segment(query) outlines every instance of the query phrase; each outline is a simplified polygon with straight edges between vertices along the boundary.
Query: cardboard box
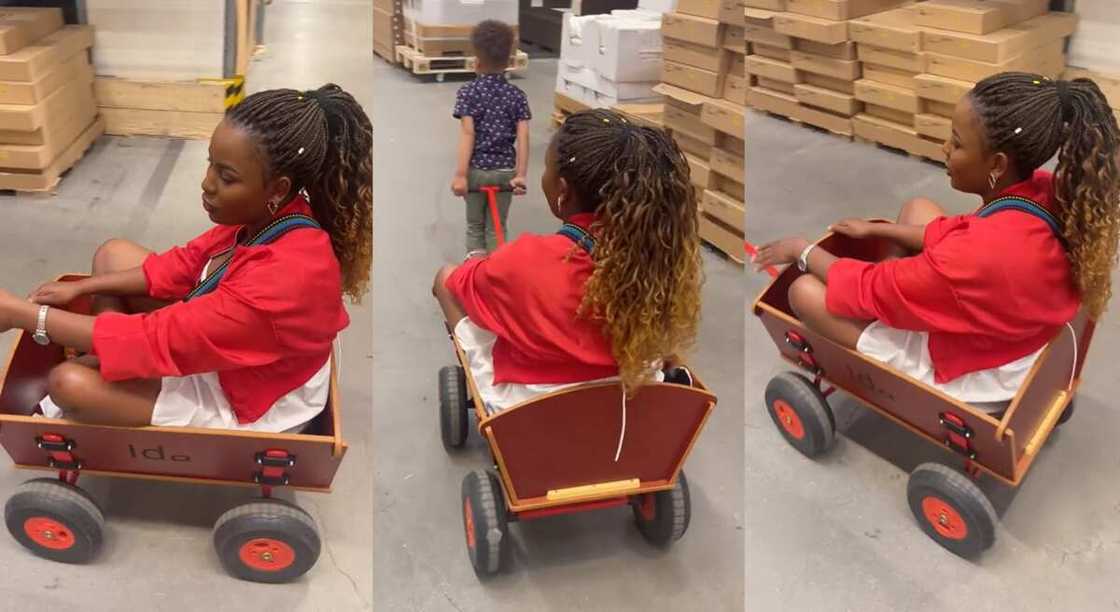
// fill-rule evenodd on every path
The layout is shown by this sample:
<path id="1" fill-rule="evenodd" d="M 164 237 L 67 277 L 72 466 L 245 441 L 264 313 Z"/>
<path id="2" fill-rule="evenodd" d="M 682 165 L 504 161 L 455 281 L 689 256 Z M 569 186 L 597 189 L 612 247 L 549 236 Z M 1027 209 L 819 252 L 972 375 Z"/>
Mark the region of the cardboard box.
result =
<path id="1" fill-rule="evenodd" d="M 919 53 L 922 47 L 922 33 L 916 22 L 916 14 L 912 5 L 910 6 L 860 18 L 849 22 L 849 32 L 852 40 L 860 44 L 910 53 Z"/>
<path id="2" fill-rule="evenodd" d="M 804 72 L 799 74 L 799 82 L 816 87 L 849 95 L 855 95 L 854 80 L 843 80 L 811 73 Z"/>
<path id="3" fill-rule="evenodd" d="M 818 110 L 802 106 L 801 110 L 796 118 L 803 122 L 840 135 L 849 136 L 853 135 L 852 118 L 838 115 L 827 111 Z"/>
<path id="4" fill-rule="evenodd" d="M 715 172 L 731 179 L 739 183 L 745 183 L 746 174 L 745 169 L 745 161 L 741 147 L 738 152 L 732 152 L 721 146 L 713 149 L 709 161 L 709 167 Z"/>
<path id="5" fill-rule="evenodd" d="M 30 132 L 43 127 L 49 117 L 64 113 L 76 103 L 92 95 L 93 69 L 87 63 L 73 79 L 49 95 L 42 102 L 32 105 L 16 105 L 10 104 L 0 105 L 0 130 L 8 130 Z"/>
<path id="6" fill-rule="evenodd" d="M 807 40 L 795 40 L 795 50 L 814 55 L 843 60 L 857 60 L 857 47 L 855 43 L 850 41 L 838 44 L 825 44 Z"/>
<path id="7" fill-rule="evenodd" d="M 945 30 L 926 30 L 923 34 L 923 49 L 927 52 L 991 63 L 1001 63 L 1050 42 L 1070 36 L 1075 31 L 1078 19 L 1076 15 L 1065 13 L 1049 13 L 986 35 L 950 32 Z"/>
<path id="8" fill-rule="evenodd" d="M 664 14 L 662 20 L 662 35 L 667 38 L 672 38 L 709 47 L 717 48 L 722 46 L 723 38 L 723 33 L 725 26 L 716 20 L 677 13 Z"/>
<path id="9" fill-rule="evenodd" d="M 844 21 L 887 10 L 899 6 L 905 0 L 787 0 L 787 11 L 792 13 L 836 21 Z"/>
<path id="10" fill-rule="evenodd" d="M 867 103 L 904 112 L 912 115 L 920 112 L 919 96 L 915 91 L 865 79 L 855 82 L 856 98 Z"/>
<path id="11" fill-rule="evenodd" d="M 914 78 L 918 83 L 917 95 L 924 99 L 931 100 L 954 106 L 971 91 L 975 84 L 971 82 L 956 80 L 928 74 L 923 74 Z"/>
<path id="12" fill-rule="evenodd" d="M 950 119 L 954 116 L 956 105 L 929 99 L 922 99 L 921 114 L 928 114 Z"/>
<path id="13" fill-rule="evenodd" d="M 724 23 L 740 25 L 744 23 L 744 16 L 743 5 L 737 0 L 678 0 L 676 9 L 678 13 L 703 17 L 716 20 Z"/>
<path id="14" fill-rule="evenodd" d="M 716 147 L 717 148 L 741 158 L 745 156 L 746 147 L 744 138 L 734 136 L 734 135 L 723 133 L 719 137 Z"/>
<path id="15" fill-rule="evenodd" d="M 782 116 L 796 119 L 802 107 L 794 95 L 784 93 L 760 87 L 752 87 L 748 93 L 748 106 Z"/>
<path id="16" fill-rule="evenodd" d="M 852 95 L 842 93 L 806 84 L 796 84 L 795 89 L 795 97 L 804 105 L 829 111 L 842 116 L 852 116 L 863 111 L 863 104 Z"/>
<path id="17" fill-rule="evenodd" d="M 786 11 L 787 5 L 785 0 L 744 0 L 745 6 L 749 8 L 755 8 L 781 12 Z"/>
<path id="18" fill-rule="evenodd" d="M 946 141 L 951 138 L 952 130 L 952 121 L 949 119 L 930 114 L 919 114 L 915 116 L 914 126 L 917 132 L 921 135 L 934 140 Z"/>
<path id="19" fill-rule="evenodd" d="M 731 61 L 731 52 L 721 48 L 713 48 L 666 38 L 663 42 L 663 60 L 719 73 L 727 71 Z"/>
<path id="20" fill-rule="evenodd" d="M 794 83 L 798 82 L 797 73 L 792 64 L 760 56 L 747 56 L 747 73 L 765 78 L 788 83 Z"/>
<path id="21" fill-rule="evenodd" d="M 676 107 L 666 106 L 664 117 L 665 126 L 675 133 L 680 133 L 690 137 L 695 140 L 709 146 L 715 145 L 717 131 L 713 128 L 706 125 L 696 116 Z M 710 147 L 708 153 L 710 156 Z"/>
<path id="22" fill-rule="evenodd" d="M 774 80 L 763 77 L 757 77 L 758 87 L 791 96 L 796 96 L 796 84 Z M 748 93 L 748 103 L 749 101 L 749 91 Z"/>
<path id="23" fill-rule="evenodd" d="M 59 64 L 36 80 L 27 82 L 13 81 L 0 82 L 0 104 L 14 104 L 33 105 L 44 100 L 48 96 L 66 83 L 82 74 L 84 69 L 89 67 L 88 55 L 83 52 L 79 53 Z"/>
<path id="24" fill-rule="evenodd" d="M 996 31 L 1046 13 L 1049 9 L 1050 0 L 929 0 L 916 5 L 917 24 L 926 27 L 982 35 Z"/>
<path id="25" fill-rule="evenodd" d="M 867 140 L 905 151 L 914 155 L 940 161 L 944 160 L 942 144 L 922 138 L 912 127 L 895 123 L 865 114 L 856 116 L 852 121 L 855 136 Z"/>
<path id="26" fill-rule="evenodd" d="M 733 74 L 728 74 L 725 79 L 724 88 L 724 99 L 736 103 L 745 107 L 748 87 L 748 83 L 746 78 Z"/>
<path id="27" fill-rule="evenodd" d="M 98 111 L 91 91 L 84 91 L 71 100 L 55 114 L 46 117 L 44 125 L 37 132 L 42 140 L 42 144 L 0 144 L 0 168 L 32 170 L 42 170 L 49 167 L 78 137 L 94 121 Z"/>
<path id="28" fill-rule="evenodd" d="M 62 174 L 69 169 L 74 166 L 98 137 L 104 132 L 104 123 L 99 117 L 80 134 L 78 138 L 63 151 L 48 167 L 36 172 L 29 172 L 25 170 L 0 171 L 0 189 L 23 191 L 50 191 L 56 187 Z"/>
<path id="29" fill-rule="evenodd" d="M 741 201 L 745 200 L 745 188 L 744 184 L 724 175 L 717 173 L 713 173 L 712 179 L 713 185 L 712 190 L 737 201 Z"/>
<path id="30" fill-rule="evenodd" d="M 700 189 L 708 189 L 714 186 L 712 173 L 707 159 L 701 158 L 689 153 L 685 153 L 685 157 L 688 163 L 690 170 L 690 182 Z"/>
<path id="31" fill-rule="evenodd" d="M 745 26 L 729 26 L 726 27 L 724 34 L 724 48 L 739 54 L 746 54 Z"/>
<path id="32" fill-rule="evenodd" d="M 792 65 L 799 70 L 842 80 L 855 80 L 861 77 L 861 65 L 859 61 L 853 60 L 840 60 L 828 58 L 798 51 L 793 51 L 791 61 Z"/>
<path id="33" fill-rule="evenodd" d="M 663 63 L 662 82 L 673 85 L 711 97 L 722 97 L 723 93 L 724 73 L 710 71 L 669 61 Z"/>
<path id="34" fill-rule="evenodd" d="M 739 54 L 731 54 L 731 62 L 728 71 L 728 75 L 732 75 L 742 77 L 746 77 L 746 56 Z"/>
<path id="35" fill-rule="evenodd" d="M 906 126 L 913 126 L 915 122 L 915 115 L 910 113 L 872 104 L 864 103 L 864 113 L 868 115 Z"/>
<path id="36" fill-rule="evenodd" d="M 701 206 L 705 214 L 716 219 L 740 232 L 745 232 L 745 208 L 741 197 L 736 199 L 733 194 L 728 194 L 712 189 L 708 189 L 704 192 Z"/>
<path id="37" fill-rule="evenodd" d="M 1078 68 L 1069 68 L 1065 72 L 1062 78 L 1069 80 L 1080 78 L 1088 78 L 1093 80 L 1102 91 L 1112 108 L 1116 109 L 1120 109 L 1120 75 L 1110 75 L 1102 74 Z"/>
<path id="38" fill-rule="evenodd" d="M 745 107 L 723 100 L 711 100 L 704 104 L 701 118 L 703 123 L 714 128 L 719 132 L 741 138 L 745 136 Z"/>
<path id="39" fill-rule="evenodd" d="M 926 71 L 936 75 L 960 80 L 977 82 L 995 74 L 1011 71 L 1018 71 L 1038 73 L 1051 78 L 1055 78 L 1063 73 L 1066 63 L 1064 40 L 1055 40 L 1039 48 L 1030 50 L 1022 55 L 1010 59 L 1003 63 L 995 64 L 930 53 L 926 53 Z"/>
<path id="40" fill-rule="evenodd" d="M 5 7 L 0 10 L 0 55 L 5 55 L 13 53 L 60 29 L 64 23 L 62 11 L 58 8 L 41 8 Z"/>
<path id="41" fill-rule="evenodd" d="M 771 28 L 748 25 L 746 26 L 744 35 L 747 41 L 753 44 L 758 44 L 787 49 L 793 49 L 794 43 L 792 38 L 783 34 L 780 34 Z"/>
<path id="42" fill-rule="evenodd" d="M 913 91 L 917 90 L 917 83 L 915 78 L 920 73 L 899 70 L 895 68 L 864 63 L 862 68 L 863 74 L 863 78 L 867 80 L 894 86 Z"/>
<path id="43" fill-rule="evenodd" d="M 813 17 L 788 13 L 783 13 L 774 18 L 774 28 L 778 33 L 793 37 L 829 44 L 838 44 L 848 41 L 848 21 L 834 21 Z"/>
<path id="44" fill-rule="evenodd" d="M 686 153 L 702 159 L 707 159 L 710 155 L 714 147 L 712 145 L 690 136 L 686 133 L 679 130 L 673 130 L 666 123 L 665 127 L 671 132 L 674 139 L 682 151 Z"/>
<path id="45" fill-rule="evenodd" d="M 858 58 L 866 64 L 872 64 L 889 67 L 909 72 L 917 73 L 926 72 L 926 53 L 918 54 L 874 47 L 861 44 L 858 47 Z"/>
<path id="46" fill-rule="evenodd" d="M 791 60 L 791 50 L 778 47 L 772 47 L 767 45 L 757 44 L 751 48 L 756 55 L 782 62 L 789 63 Z"/>
<path id="47" fill-rule="evenodd" d="M 16 81 L 25 82 L 37 80 L 56 67 L 79 52 L 92 46 L 93 42 L 93 28 L 86 26 L 66 26 L 35 43 L 9 55 L 0 55 L 0 81 Z"/>

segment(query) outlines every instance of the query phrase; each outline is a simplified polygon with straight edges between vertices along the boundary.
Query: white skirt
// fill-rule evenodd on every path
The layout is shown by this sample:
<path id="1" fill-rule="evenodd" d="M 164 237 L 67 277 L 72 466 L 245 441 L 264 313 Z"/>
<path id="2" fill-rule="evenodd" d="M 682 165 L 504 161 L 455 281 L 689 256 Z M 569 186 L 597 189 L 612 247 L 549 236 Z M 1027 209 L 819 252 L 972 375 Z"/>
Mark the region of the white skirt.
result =
<path id="1" fill-rule="evenodd" d="M 215 428 L 267 432 L 299 433 L 325 408 L 329 395 L 331 362 L 329 358 L 324 366 L 303 385 L 282 397 L 255 422 L 243 424 L 239 422 L 220 384 L 217 374 L 212 372 L 179 377 L 164 377 L 161 381 L 161 388 L 153 410 L 151 425 L 169 427 Z M 48 395 L 40 404 L 44 417 L 63 418 L 63 412 Z"/>
<path id="2" fill-rule="evenodd" d="M 875 320 L 864 330 L 857 343 L 858 352 L 884 363 L 925 384 L 935 388 L 960 401 L 972 404 L 988 412 L 997 412 L 1006 408 L 1025 381 L 1033 365 L 1044 349 L 997 368 L 969 373 L 945 383 L 936 383 L 934 377 L 934 370 L 928 347 L 929 333 L 896 329 Z"/>
<path id="3" fill-rule="evenodd" d="M 494 414 L 544 394 L 583 384 L 618 381 L 618 376 L 576 383 L 548 384 L 494 383 L 493 348 L 497 338 L 493 333 L 478 326 L 465 317 L 455 325 L 454 334 L 468 361 L 468 365 L 482 401 L 488 414 Z M 657 380 L 663 380 L 663 373 L 658 369 Z"/>

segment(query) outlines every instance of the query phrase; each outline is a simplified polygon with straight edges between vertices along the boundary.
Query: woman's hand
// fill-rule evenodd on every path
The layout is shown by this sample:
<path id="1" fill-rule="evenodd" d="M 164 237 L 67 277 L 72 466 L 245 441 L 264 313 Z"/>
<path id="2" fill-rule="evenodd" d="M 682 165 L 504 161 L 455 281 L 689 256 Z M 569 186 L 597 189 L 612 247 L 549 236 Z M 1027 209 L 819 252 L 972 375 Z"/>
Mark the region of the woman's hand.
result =
<path id="1" fill-rule="evenodd" d="M 876 235 L 877 224 L 868 221 L 863 219 L 854 218 L 850 218 L 839 221 L 828 228 L 830 231 L 856 239 L 865 239 Z"/>
<path id="2" fill-rule="evenodd" d="M 79 282 L 49 282 L 42 285 L 30 294 L 28 299 L 35 304 L 61 307 L 65 307 L 83 295 Z"/>
<path id="3" fill-rule="evenodd" d="M 805 249 L 811 244 L 803 238 L 786 238 L 761 246 L 752 261 L 756 267 L 757 271 L 761 271 L 770 266 L 781 266 L 795 263 Z"/>

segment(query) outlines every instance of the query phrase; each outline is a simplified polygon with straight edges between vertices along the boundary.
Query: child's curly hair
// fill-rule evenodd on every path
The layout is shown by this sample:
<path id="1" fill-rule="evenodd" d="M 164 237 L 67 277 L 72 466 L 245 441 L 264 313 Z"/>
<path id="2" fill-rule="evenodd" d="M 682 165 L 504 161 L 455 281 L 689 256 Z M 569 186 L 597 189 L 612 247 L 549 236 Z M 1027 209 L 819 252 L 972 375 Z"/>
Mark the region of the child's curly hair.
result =
<path id="1" fill-rule="evenodd" d="M 514 32 L 512 27 L 503 22 L 495 20 L 486 20 L 477 24 L 471 32 L 471 42 L 478 60 L 488 69 L 504 69 L 508 64 L 513 50 L 514 38 Z"/>
<path id="2" fill-rule="evenodd" d="M 341 269 L 343 292 L 358 304 L 368 288 L 372 258 L 372 129 L 371 122 L 359 103 L 349 94 L 336 85 L 328 84 L 318 89 L 303 92 L 287 89 L 268 90 L 251 95 L 228 112 L 227 119 L 248 132 L 262 152 L 270 176 L 286 175 L 292 179 L 294 193 L 305 189 L 315 217 L 329 235 Z"/>
<path id="3" fill-rule="evenodd" d="M 1094 320 L 1104 313 L 1111 296 L 1111 270 L 1117 259 L 1118 239 L 1120 235 L 1120 171 L 1116 162 L 1120 145 L 1120 129 L 1103 93 L 1092 80 L 1054 81 L 1035 74 L 1011 72 L 994 75 L 978 83 L 969 96 L 983 127 L 989 149 L 1007 154 L 1022 177 L 1028 177 L 1057 153 L 1059 159 L 1055 174 L 1056 199 L 1061 208 L 1058 214 L 1077 286 L 1083 302 Z"/>
<path id="4" fill-rule="evenodd" d="M 636 126 L 616 112 L 599 109 L 574 114 L 564 122 L 553 143 L 560 176 L 570 183 L 585 210 L 597 212 L 598 218 L 591 230 L 597 241 L 592 254 L 595 269 L 587 284 L 580 314 L 600 319 L 616 360 L 625 389 L 634 390 L 649 380 L 653 363 L 684 351 L 695 341 L 700 313 L 700 291 L 703 280 L 699 243 L 697 202 L 687 162 L 674 140 L 663 130 Z"/>

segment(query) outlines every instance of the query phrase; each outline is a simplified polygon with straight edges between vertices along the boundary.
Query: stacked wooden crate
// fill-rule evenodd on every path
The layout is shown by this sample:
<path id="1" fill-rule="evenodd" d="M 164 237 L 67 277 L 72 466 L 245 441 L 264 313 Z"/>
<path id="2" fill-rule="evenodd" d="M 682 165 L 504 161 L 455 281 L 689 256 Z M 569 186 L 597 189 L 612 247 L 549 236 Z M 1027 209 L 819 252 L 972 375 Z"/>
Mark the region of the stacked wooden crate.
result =
<path id="1" fill-rule="evenodd" d="M 373 15 L 373 52 L 391 63 L 396 63 L 396 46 L 404 44 L 403 29 L 403 5 L 402 0 L 374 0 Z"/>
<path id="2" fill-rule="evenodd" d="M 664 15 L 662 23 L 663 59 L 662 83 L 656 90 L 665 97 L 663 123 L 672 133 L 688 159 L 701 213 L 700 228 L 701 238 L 736 261 L 742 262 L 745 219 L 744 117 L 745 111 L 745 33 L 744 6 L 737 0 L 678 0 L 676 12 Z"/>
<path id="3" fill-rule="evenodd" d="M 93 75 L 88 52 L 93 43 L 93 32 L 86 26 L 64 26 L 60 9 L 20 8 L 0 8 L 0 189 L 22 191 L 50 191 L 57 185 L 62 174 L 74 166 L 103 130 L 93 95 Z"/>

